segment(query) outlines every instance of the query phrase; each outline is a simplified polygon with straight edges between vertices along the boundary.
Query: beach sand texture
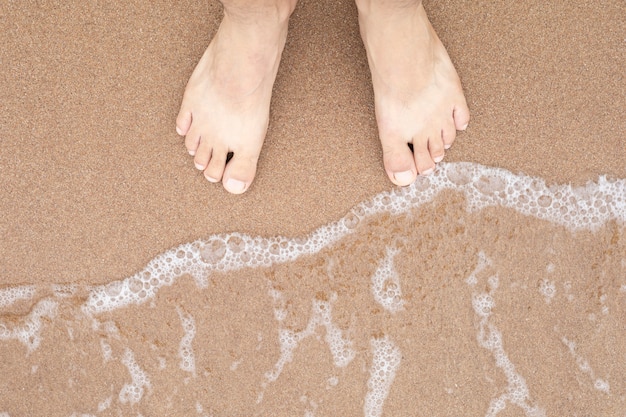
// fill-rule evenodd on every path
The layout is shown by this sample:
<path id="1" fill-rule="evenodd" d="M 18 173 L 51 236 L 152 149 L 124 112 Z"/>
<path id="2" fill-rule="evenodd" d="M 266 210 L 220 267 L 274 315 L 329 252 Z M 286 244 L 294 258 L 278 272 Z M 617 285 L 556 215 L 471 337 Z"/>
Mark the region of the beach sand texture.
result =
<path id="1" fill-rule="evenodd" d="M 438 172 L 406 189 L 395 189 L 384 174 L 373 109 L 373 94 L 353 3 L 300 0 L 292 19 L 273 98 L 270 126 L 255 182 L 245 195 L 232 196 L 197 172 L 173 126 L 185 83 L 222 17 L 219 3 L 199 1 L 104 4 L 93 2 L 7 2 L 0 4 L 2 132 L 0 190 L 0 416 L 251 416 L 452 416 L 626 416 L 626 190 L 624 2 L 519 2 L 425 2 L 425 6 L 461 77 L 472 115 L 469 129 L 460 135 Z"/>

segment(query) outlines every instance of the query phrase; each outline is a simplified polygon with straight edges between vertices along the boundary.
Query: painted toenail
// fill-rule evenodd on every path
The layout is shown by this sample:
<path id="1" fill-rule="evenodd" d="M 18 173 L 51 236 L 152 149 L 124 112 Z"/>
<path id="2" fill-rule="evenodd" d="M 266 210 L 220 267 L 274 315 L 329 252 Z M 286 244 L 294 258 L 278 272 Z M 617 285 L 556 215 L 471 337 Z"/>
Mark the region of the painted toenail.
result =
<path id="1" fill-rule="evenodd" d="M 433 158 L 434 162 L 437 163 L 441 162 L 444 158 L 444 155 L 443 155 Z"/>
<path id="2" fill-rule="evenodd" d="M 228 191 L 235 193 L 240 193 L 244 191 L 245 191 L 246 185 L 244 182 L 234 179 L 230 178 L 232 179 L 228 179 L 225 185 Z"/>
<path id="3" fill-rule="evenodd" d="M 411 183 L 414 179 L 415 175 L 414 174 L 411 170 L 406 170 L 408 171 L 398 172 L 393 174 L 396 181 L 401 185 L 407 185 Z"/>
<path id="4" fill-rule="evenodd" d="M 421 175 L 426 176 L 432 174 L 434 172 L 434 168 L 430 168 L 421 173 Z"/>
<path id="5" fill-rule="evenodd" d="M 200 170 L 204 170 L 204 166 L 196 162 L 194 164 L 196 168 L 196 169 Z"/>
<path id="6" fill-rule="evenodd" d="M 183 134 L 181 129 L 177 126 L 176 127 L 176 132 L 180 135 L 182 136 Z"/>

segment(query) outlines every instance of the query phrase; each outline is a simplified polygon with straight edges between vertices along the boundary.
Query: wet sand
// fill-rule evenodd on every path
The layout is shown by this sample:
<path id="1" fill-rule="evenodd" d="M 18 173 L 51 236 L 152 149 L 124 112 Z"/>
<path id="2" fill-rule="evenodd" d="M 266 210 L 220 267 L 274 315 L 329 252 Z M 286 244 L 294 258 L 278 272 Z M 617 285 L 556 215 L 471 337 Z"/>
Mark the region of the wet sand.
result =
<path id="1" fill-rule="evenodd" d="M 254 185 L 244 196 L 233 196 L 205 180 L 195 169 L 173 127 L 185 83 L 221 18 L 218 4 L 199 2 L 112 5 L 13 3 L 0 6 L 0 24 L 6 40 L 0 45 L 2 115 L 0 284 L 6 286 L 37 284 L 42 298 L 49 284 L 76 283 L 83 289 L 60 304 L 53 319 L 45 319 L 39 347 L 31 353 L 18 341 L 0 342 L 1 360 L 0 411 L 12 416 L 87 413 L 95 415 L 194 415 L 362 415 L 373 352 L 371 341 L 387 335 L 403 355 L 383 415 L 486 415 L 491 400 L 506 392 L 511 383 L 491 352 L 476 340 L 482 324 L 502 332 L 506 354 L 528 386 L 527 404 L 545 409 L 547 415 L 622 415 L 626 403 L 624 348 L 626 235 L 623 226 L 612 220 L 596 231 L 575 231 L 498 207 L 467 214 L 461 196 L 448 192 L 406 216 L 375 216 L 333 247 L 289 264 L 213 276 L 204 290 L 187 276 L 158 292 L 153 305 L 132 306 L 99 316 L 100 323 L 115 322 L 119 335 L 101 329 L 93 332 L 90 318 L 76 316 L 77 306 L 85 302 L 87 287 L 129 277 L 166 249 L 219 233 L 240 232 L 255 236 L 301 237 L 344 216 L 355 205 L 393 187 L 384 174 L 373 112 L 373 95 L 353 3 L 301 1 L 294 14 L 274 94 L 270 127 Z M 469 161 L 538 177 L 550 184 L 583 184 L 602 175 L 626 179 L 623 21 L 624 5 L 613 0 L 588 4 L 581 1 L 562 6 L 540 2 L 427 2 L 426 9 L 461 76 L 472 115 L 470 126 L 445 157 L 448 162 Z M 345 367 L 335 367 L 321 328 L 302 341 L 276 383 L 267 383 L 265 375 L 280 355 L 277 334 L 280 325 L 298 332 L 307 326 L 315 300 L 331 302 L 333 322 L 354 344 L 355 358 Z M 406 303 L 405 310 L 391 315 L 372 299 L 370 278 L 391 244 L 399 244 L 404 257 L 394 258 Z M 195 376 L 178 366 L 185 314 L 195 318 Z M 151 378 L 137 404 L 122 403 L 119 393 L 130 380 L 128 364 L 136 362 Z M 23 300 L 1 311 L 3 323 L 20 323 L 36 303 Z M 496 306 L 485 323 L 471 304 L 475 295 L 492 294 Z M 283 325 L 274 318 L 277 301 L 268 295 L 268 283 L 279 289 L 290 308 Z M 478 266 L 481 252 L 492 262 L 472 286 L 464 282 Z M 501 415 L 525 415 L 523 408 L 509 404 Z M 102 338 L 111 346 L 112 360 L 103 360 Z M 545 279 L 555 286 L 555 298 L 545 298 Z M 599 380 L 611 384 L 608 393 L 594 385 Z M 100 413 L 97 406 L 110 397 L 112 402 Z M 489 278 L 498 275 L 499 286 L 491 288 Z M 333 262 L 333 282 L 328 279 L 329 260 Z"/>

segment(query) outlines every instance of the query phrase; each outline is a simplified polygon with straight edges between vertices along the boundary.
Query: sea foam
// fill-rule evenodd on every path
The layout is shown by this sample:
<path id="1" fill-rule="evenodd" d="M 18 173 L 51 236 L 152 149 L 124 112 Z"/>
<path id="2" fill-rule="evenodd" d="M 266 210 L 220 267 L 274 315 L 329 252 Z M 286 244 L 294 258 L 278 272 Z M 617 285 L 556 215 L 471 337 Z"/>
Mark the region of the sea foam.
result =
<path id="1" fill-rule="evenodd" d="M 200 287 L 206 287 L 208 275 L 214 271 L 230 271 L 248 267 L 268 266 L 292 261 L 305 254 L 314 254 L 352 232 L 367 217 L 383 212 L 399 215 L 433 200 L 443 190 L 452 190 L 464 194 L 468 211 L 477 211 L 494 205 L 512 209 L 522 214 L 546 220 L 573 230 L 595 230 L 611 219 L 623 224 L 626 220 L 626 180 L 610 179 L 604 176 L 584 186 L 574 187 L 569 185 L 547 186 L 544 180 L 524 175 L 516 175 L 506 170 L 469 163 L 442 163 L 436 173 L 427 177 L 419 177 L 411 186 L 382 193 L 372 199 L 353 208 L 344 218 L 317 229 L 306 238 L 290 239 L 283 237 L 264 238 L 235 233 L 216 235 L 171 249 L 151 260 L 143 270 L 125 279 L 94 287 L 83 307 L 86 312 L 96 314 L 132 304 L 141 304 L 152 298 L 161 287 L 171 285 L 183 274 L 192 275 Z"/>

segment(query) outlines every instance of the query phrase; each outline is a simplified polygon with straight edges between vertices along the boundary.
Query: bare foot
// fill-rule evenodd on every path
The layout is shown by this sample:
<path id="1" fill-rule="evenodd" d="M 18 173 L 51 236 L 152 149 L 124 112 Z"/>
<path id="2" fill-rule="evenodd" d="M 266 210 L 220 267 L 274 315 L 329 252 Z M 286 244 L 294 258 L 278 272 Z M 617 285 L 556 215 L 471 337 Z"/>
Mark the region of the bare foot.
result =
<path id="1" fill-rule="evenodd" d="M 287 33 L 288 19 L 293 9 L 284 12 L 274 8 L 266 9 L 243 16 L 230 14 L 227 10 L 216 34 L 197 65 L 188 82 L 176 123 L 176 131 L 185 137 L 185 146 L 194 159 L 196 168 L 203 171 L 205 177 L 212 182 L 222 181 L 224 188 L 231 193 L 239 194 L 247 190 L 255 176 L 258 159 L 268 126 L 271 95 Z M 232 159 L 226 160 L 231 152 Z"/>
<path id="2" fill-rule="evenodd" d="M 361 35 L 367 52 L 375 96 L 375 108 L 380 138 L 383 150 L 385 170 L 393 183 L 404 186 L 412 183 L 418 174 L 427 175 L 433 171 L 455 139 L 456 130 L 465 130 L 469 121 L 469 112 L 458 75 L 445 49 L 431 25 L 420 1 L 380 1 L 357 0 Z M 408 143 L 412 144 L 413 153 L 409 147 Z"/>

